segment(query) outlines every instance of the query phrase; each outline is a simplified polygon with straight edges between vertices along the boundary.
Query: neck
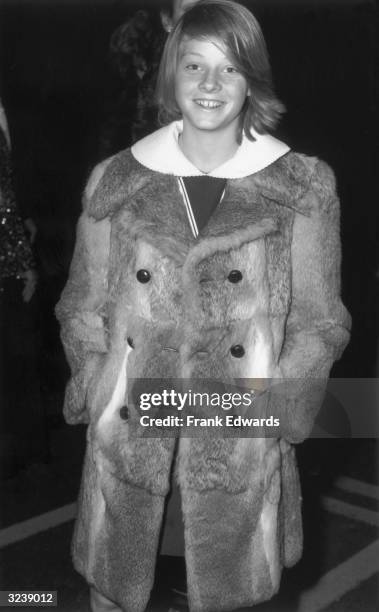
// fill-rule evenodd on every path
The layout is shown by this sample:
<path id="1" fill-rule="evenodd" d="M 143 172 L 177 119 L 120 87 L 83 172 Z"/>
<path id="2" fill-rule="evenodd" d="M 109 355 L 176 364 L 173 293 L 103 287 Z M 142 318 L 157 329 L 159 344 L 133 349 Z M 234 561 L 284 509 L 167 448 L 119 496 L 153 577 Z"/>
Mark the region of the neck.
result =
<path id="1" fill-rule="evenodd" d="M 195 129 L 191 126 L 187 125 L 184 119 L 183 126 L 183 131 L 179 140 L 179 146 L 186 157 L 201 171 L 205 173 L 211 172 L 225 162 L 233 157 L 238 148 L 237 136 L 235 126 L 229 126 L 233 129 L 225 129 L 222 133 Z"/>

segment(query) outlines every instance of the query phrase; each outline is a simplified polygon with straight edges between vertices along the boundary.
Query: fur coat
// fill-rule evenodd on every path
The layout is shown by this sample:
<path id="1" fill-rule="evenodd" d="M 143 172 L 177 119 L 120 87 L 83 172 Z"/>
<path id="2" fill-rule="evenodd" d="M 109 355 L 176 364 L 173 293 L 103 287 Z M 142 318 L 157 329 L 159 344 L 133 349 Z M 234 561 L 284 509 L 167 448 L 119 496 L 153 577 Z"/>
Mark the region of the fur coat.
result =
<path id="1" fill-rule="evenodd" d="M 69 423 L 88 422 L 88 443 L 73 548 L 74 563 L 89 583 L 127 612 L 143 612 L 152 588 L 166 495 L 174 462 L 182 499 L 189 604 L 192 612 L 218 612 L 252 605 L 271 597 L 278 590 L 282 566 L 292 566 L 301 556 L 302 538 L 299 482 L 292 443 L 302 442 L 310 433 L 321 398 L 309 395 L 301 384 L 280 409 L 280 431 L 277 438 L 148 438 L 141 437 L 138 417 L 132 408 L 125 412 L 128 381 L 132 378 L 201 378 L 226 380 L 273 377 L 302 379 L 325 378 L 348 341 L 350 318 L 340 300 L 339 206 L 332 172 L 324 162 L 288 151 L 288 147 L 271 137 L 256 135 L 255 143 L 245 139 L 235 157 L 210 175 L 228 178 L 224 198 L 197 240 L 192 236 L 176 177 L 200 173 L 181 153 L 176 140 L 181 124 L 171 124 L 95 168 L 86 190 L 69 279 L 57 308 L 65 350 L 73 373 L 65 397 L 65 415 Z M 240 270 L 240 282 L 228 282 L 230 270 Z M 232 346 L 243 345 L 243 354 L 233 355 Z M 143 279 L 137 272 L 142 270 L 149 275 Z"/>

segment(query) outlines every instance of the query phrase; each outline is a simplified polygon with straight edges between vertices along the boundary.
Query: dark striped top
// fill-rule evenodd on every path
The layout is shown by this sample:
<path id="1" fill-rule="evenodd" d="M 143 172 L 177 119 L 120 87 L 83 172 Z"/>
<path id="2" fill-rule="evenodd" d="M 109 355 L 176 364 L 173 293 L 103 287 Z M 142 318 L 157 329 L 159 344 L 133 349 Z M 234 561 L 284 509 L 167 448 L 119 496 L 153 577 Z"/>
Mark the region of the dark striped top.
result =
<path id="1" fill-rule="evenodd" d="M 182 189 L 190 224 L 194 234 L 196 237 L 207 224 L 210 218 L 221 201 L 224 193 L 226 183 L 226 179 L 207 176 L 184 177 L 179 179 Z"/>

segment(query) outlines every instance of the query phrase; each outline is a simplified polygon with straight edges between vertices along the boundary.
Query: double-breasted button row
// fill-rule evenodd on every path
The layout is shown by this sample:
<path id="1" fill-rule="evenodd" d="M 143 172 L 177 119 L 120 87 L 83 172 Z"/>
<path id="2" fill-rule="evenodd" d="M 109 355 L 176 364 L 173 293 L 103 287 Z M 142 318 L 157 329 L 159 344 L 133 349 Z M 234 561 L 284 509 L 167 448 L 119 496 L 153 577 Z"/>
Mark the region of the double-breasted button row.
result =
<path id="1" fill-rule="evenodd" d="M 144 269 L 139 269 L 136 274 L 136 278 L 140 283 L 144 284 L 148 283 L 151 279 L 151 274 L 148 270 Z M 230 270 L 228 277 L 228 281 L 234 284 L 239 283 L 243 279 L 243 275 L 241 271 L 237 269 Z M 245 354 L 245 350 L 243 346 L 238 343 L 230 348 L 230 352 L 233 357 L 238 358 L 242 358 Z M 126 419 L 128 418 L 128 411 L 127 406 L 123 406 L 120 410 L 120 414 L 121 418 Z M 132 339 L 128 336 L 127 341 L 130 347 L 134 349 L 134 344 Z"/>
<path id="2" fill-rule="evenodd" d="M 143 284 L 148 283 L 151 279 L 151 274 L 148 270 L 144 269 L 139 269 L 136 274 L 136 277 L 139 282 Z M 241 271 L 237 269 L 233 269 L 229 274 L 227 278 L 230 282 L 234 284 L 238 283 L 242 280 L 243 276 Z"/>

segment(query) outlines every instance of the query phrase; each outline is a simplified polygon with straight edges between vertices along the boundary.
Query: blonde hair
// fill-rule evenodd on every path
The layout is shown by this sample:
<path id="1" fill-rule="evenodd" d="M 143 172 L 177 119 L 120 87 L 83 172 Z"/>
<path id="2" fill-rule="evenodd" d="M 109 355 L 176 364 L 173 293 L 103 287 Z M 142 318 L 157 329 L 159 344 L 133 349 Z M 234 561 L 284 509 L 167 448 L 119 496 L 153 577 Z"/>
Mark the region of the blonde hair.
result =
<path id="1" fill-rule="evenodd" d="M 259 23 L 250 11 L 243 6 L 231 0 L 200 0 L 183 14 L 168 37 L 161 60 L 157 82 L 156 95 L 161 123 L 166 123 L 181 118 L 181 112 L 175 99 L 175 78 L 179 56 L 179 47 L 184 37 L 199 39 L 218 39 L 226 48 L 237 68 L 245 78 L 251 93 L 247 99 L 241 115 L 241 128 L 249 139 L 254 140 L 251 130 L 252 127 L 259 133 L 264 133 L 274 128 L 285 110 L 284 106 L 275 95 L 270 64 L 266 44 Z"/>

